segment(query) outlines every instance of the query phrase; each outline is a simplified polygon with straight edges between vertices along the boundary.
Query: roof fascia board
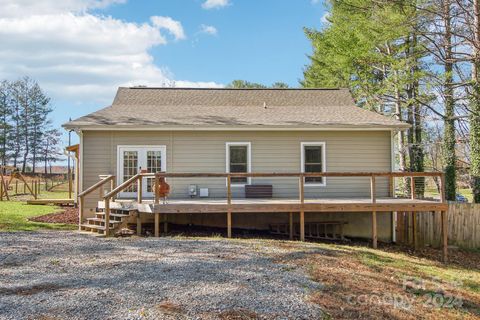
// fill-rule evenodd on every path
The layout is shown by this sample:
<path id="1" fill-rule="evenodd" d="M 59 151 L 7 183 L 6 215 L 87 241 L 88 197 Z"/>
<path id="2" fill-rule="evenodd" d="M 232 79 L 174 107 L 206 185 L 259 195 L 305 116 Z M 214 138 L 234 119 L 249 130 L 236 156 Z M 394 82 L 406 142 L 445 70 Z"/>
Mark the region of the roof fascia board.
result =
<path id="1" fill-rule="evenodd" d="M 400 131 L 407 130 L 409 126 L 348 126 L 326 126 L 304 127 L 282 127 L 268 126 L 257 127 L 247 126 L 243 127 L 237 126 L 218 126 L 213 127 L 197 126 L 120 126 L 74 126 L 64 125 L 64 129 L 71 129 L 87 131 Z"/>

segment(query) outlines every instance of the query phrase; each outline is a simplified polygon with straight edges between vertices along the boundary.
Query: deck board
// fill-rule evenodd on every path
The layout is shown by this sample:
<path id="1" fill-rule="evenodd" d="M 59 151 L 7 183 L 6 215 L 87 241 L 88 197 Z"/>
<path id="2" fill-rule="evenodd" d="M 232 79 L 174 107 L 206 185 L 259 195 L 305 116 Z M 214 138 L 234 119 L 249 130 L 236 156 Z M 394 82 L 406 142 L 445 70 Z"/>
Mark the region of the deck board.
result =
<path id="1" fill-rule="evenodd" d="M 368 212 L 375 211 L 380 212 L 403 211 L 441 211 L 447 209 L 448 204 L 433 200 L 410 199 L 394 198 L 377 198 L 375 203 L 372 203 L 370 198 L 320 198 L 316 199 L 305 199 L 303 206 L 304 212 Z M 169 199 L 166 204 L 161 203 L 157 205 L 153 204 L 153 200 L 145 200 L 140 205 L 131 200 L 119 200 L 135 207 L 141 212 L 174 213 L 221 213 L 227 212 L 228 208 L 227 199 L 212 198 L 204 199 Z M 302 205 L 298 199 L 292 198 L 252 199 L 232 199 L 231 206 L 232 212 L 238 213 L 255 212 L 263 213 L 274 212 L 295 212 L 301 209 Z"/>

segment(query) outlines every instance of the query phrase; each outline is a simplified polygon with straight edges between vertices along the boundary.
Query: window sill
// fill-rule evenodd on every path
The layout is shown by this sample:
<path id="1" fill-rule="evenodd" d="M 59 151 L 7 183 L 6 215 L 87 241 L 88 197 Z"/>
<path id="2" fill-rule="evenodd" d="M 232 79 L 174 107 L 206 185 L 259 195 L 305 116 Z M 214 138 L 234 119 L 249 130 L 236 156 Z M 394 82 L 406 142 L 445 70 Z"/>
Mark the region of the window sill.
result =
<path id="1" fill-rule="evenodd" d="M 326 183 L 320 183 L 322 184 L 314 183 L 304 183 L 304 187 L 326 187 Z"/>

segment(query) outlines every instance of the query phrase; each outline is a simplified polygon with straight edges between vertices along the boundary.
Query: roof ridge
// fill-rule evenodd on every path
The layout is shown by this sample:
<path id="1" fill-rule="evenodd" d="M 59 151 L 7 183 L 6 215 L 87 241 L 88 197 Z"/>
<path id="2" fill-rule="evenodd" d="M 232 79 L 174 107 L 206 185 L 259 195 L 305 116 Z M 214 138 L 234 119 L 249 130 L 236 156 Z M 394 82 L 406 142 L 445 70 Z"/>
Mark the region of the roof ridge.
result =
<path id="1" fill-rule="evenodd" d="M 225 88 L 227 87 L 221 88 L 212 88 L 202 87 L 198 88 L 194 87 L 156 87 L 136 86 L 131 87 L 119 87 L 119 89 L 145 90 L 202 90 L 209 91 L 207 90 L 229 91 L 227 90 L 238 91 L 297 91 L 328 91 L 333 90 L 337 91 L 346 90 L 350 90 L 347 88 Z"/>

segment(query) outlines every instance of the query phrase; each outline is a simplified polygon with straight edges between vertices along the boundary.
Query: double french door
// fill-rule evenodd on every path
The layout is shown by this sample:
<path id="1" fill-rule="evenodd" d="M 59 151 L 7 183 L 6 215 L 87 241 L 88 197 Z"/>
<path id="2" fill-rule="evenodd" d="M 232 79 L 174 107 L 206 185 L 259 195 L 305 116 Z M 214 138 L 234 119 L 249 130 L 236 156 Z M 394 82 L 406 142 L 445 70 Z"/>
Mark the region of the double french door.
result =
<path id="1" fill-rule="evenodd" d="M 142 170 L 145 170 L 150 173 L 160 172 L 158 171 L 166 172 L 166 146 L 119 146 L 118 148 L 117 183 L 120 184 L 134 176 Z M 144 178 L 142 186 L 142 194 L 147 197 L 153 197 L 153 178 Z M 118 195 L 121 197 L 136 197 L 137 193 L 137 184 L 133 184 Z"/>

